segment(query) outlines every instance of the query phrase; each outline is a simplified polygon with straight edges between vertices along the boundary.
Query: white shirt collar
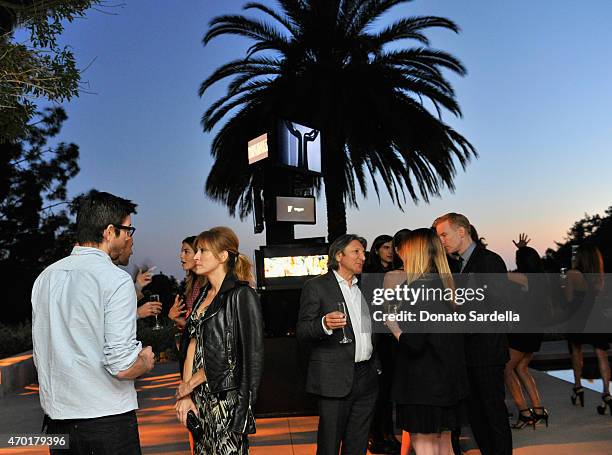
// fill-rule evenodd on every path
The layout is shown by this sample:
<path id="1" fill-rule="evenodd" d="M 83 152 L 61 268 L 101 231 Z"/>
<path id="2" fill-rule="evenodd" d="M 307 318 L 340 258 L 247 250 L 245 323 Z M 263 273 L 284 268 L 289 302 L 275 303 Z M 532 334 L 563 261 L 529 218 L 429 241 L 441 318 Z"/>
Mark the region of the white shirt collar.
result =
<path id="1" fill-rule="evenodd" d="M 333 271 L 338 282 L 339 283 L 340 283 L 344 282 L 348 284 L 347 280 L 346 280 L 335 270 L 333 270 Z M 353 276 L 353 278 L 351 282 L 351 285 L 353 285 L 357 283 L 358 281 L 357 277 L 355 276 Z"/>

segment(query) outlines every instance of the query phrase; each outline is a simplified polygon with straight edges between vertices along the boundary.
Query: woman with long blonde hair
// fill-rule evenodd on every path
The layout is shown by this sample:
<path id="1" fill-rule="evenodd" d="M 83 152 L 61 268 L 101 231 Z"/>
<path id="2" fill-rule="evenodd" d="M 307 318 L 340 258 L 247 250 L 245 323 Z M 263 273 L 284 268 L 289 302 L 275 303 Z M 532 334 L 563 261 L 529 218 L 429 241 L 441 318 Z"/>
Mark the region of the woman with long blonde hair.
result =
<path id="1" fill-rule="evenodd" d="M 468 388 L 463 339 L 463 334 L 445 333 L 419 333 L 416 329 L 410 332 L 410 325 L 405 325 L 402 329 L 396 322 L 386 323 L 398 343 L 398 353 L 391 393 L 392 400 L 396 403 L 396 422 L 403 431 L 410 433 L 411 442 L 416 454 L 439 455 L 452 453 L 451 432 L 466 422 L 465 399 L 468 394 Z M 403 262 L 406 275 L 405 286 L 443 292 L 424 292 L 420 295 L 440 296 L 456 290 L 443 247 L 434 230 L 422 228 L 411 232 L 398 252 Z M 433 300 L 414 302 L 413 308 L 427 308 L 439 313 L 455 311 L 455 304 L 434 296 Z"/>
<path id="2" fill-rule="evenodd" d="M 239 242 L 235 233 L 227 227 L 216 227 L 200 233 L 196 241 L 195 274 L 206 277 L 206 284 L 194 305 L 184 332 L 188 340 L 181 351 L 183 361 L 182 381 L 177 391 L 176 411 L 178 419 L 193 432 L 195 454 L 234 455 L 248 454 L 248 435 L 256 432 L 253 410 L 261 377 L 263 364 L 263 327 L 259 298 L 249 284 L 252 280 L 251 262 L 239 250 Z"/>

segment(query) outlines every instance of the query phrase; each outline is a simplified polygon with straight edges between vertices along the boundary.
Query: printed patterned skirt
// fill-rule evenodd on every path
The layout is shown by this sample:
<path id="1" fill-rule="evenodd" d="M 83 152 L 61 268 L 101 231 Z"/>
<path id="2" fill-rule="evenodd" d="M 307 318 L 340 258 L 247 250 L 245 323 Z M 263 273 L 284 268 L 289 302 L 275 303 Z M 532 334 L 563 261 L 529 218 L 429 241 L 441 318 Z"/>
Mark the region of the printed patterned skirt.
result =
<path id="1" fill-rule="evenodd" d="M 237 400 L 238 391 L 234 390 L 215 394 L 209 392 L 208 384 L 204 383 L 194 391 L 193 396 L 204 432 L 202 440 L 195 441 L 194 455 L 249 455 L 248 436 L 232 432 L 228 429 Z"/>

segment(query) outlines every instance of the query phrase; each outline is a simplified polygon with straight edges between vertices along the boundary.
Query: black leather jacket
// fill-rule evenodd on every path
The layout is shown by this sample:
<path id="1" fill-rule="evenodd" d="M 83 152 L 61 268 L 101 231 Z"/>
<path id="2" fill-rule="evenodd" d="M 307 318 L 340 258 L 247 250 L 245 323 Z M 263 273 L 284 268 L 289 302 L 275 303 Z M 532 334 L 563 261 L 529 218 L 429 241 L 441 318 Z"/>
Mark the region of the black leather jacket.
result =
<path id="1" fill-rule="evenodd" d="M 200 330 L 196 335 L 199 343 L 204 343 L 205 373 L 210 393 L 216 393 L 238 389 L 238 400 L 231 419 L 229 430 L 243 434 L 255 434 L 255 422 L 252 409 L 256 400 L 263 369 L 263 324 L 259 299 L 255 291 L 245 282 L 237 280 L 233 275 L 228 274 L 224 280 L 220 289 L 207 310 L 203 315 Z M 197 309 L 204 300 L 208 291 L 207 287 L 202 290 L 193 307 L 193 316 L 188 319 L 181 346 L 180 364 L 183 365 L 189 343 L 189 324 L 193 324 Z"/>

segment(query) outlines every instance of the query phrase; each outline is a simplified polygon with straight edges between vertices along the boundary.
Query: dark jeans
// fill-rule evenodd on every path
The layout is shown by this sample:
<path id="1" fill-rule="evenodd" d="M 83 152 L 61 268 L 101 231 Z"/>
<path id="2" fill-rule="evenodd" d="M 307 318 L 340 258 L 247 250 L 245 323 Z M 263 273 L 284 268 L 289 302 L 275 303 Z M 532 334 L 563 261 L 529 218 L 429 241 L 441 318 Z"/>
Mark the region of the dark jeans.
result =
<path id="1" fill-rule="evenodd" d="M 45 422 L 47 429 L 46 434 L 69 434 L 69 449 L 50 449 L 51 455 L 141 455 L 137 418 L 135 410 L 122 414 L 86 419 L 54 420 L 46 417 Z"/>

